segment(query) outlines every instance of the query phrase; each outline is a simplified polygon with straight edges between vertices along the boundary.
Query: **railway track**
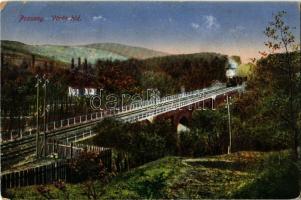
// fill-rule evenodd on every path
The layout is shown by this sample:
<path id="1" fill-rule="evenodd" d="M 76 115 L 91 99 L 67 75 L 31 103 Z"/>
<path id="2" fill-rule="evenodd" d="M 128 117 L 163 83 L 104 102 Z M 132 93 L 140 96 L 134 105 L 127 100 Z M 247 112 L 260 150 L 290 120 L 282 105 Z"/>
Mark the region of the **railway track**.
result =
<path id="1" fill-rule="evenodd" d="M 27 138 L 23 140 L 7 143 L 6 144 L 1 146 L 1 159 L 2 163 L 4 163 L 9 160 L 16 159 L 18 159 L 18 157 L 24 157 L 29 155 L 35 153 L 36 149 L 36 138 L 33 136 Z M 74 134 L 78 134 L 92 129 L 91 125 L 93 125 L 97 123 L 98 122 L 95 122 L 91 124 L 83 124 L 58 131 L 51 132 L 47 133 L 47 137 L 49 138 L 53 138 L 54 137 L 60 140 L 62 140 L 67 139 L 70 135 Z M 43 137 L 43 135 L 40 136 Z"/>

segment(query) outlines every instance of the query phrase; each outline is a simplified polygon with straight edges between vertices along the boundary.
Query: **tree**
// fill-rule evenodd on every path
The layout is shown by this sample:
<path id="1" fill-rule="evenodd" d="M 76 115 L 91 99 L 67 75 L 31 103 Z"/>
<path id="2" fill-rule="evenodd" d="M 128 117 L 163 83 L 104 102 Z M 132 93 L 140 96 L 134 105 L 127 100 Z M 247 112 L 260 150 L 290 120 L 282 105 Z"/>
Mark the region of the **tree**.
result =
<path id="1" fill-rule="evenodd" d="M 171 122 L 169 120 L 165 121 L 156 120 L 152 123 L 138 123 L 132 124 L 128 123 L 124 123 L 115 119 L 106 118 L 99 123 L 95 128 L 95 132 L 98 134 L 94 137 L 94 144 L 101 146 L 113 148 L 119 152 L 121 157 L 128 157 L 132 159 L 125 158 L 128 166 L 136 166 L 157 159 L 166 155 L 174 155 L 177 150 L 177 137 L 175 133 L 175 129 L 171 126 Z"/>
<path id="2" fill-rule="evenodd" d="M 106 174 L 107 175 L 105 167 L 102 161 L 99 153 L 97 153 L 90 151 L 84 150 L 86 151 L 81 152 L 79 157 L 73 160 L 69 163 L 72 173 L 72 178 L 74 182 L 79 182 L 87 180 L 103 179 L 107 178 Z"/>
<path id="3" fill-rule="evenodd" d="M 71 70 L 73 70 L 75 68 L 74 59 L 73 57 L 71 60 Z"/>
<path id="4" fill-rule="evenodd" d="M 202 150 L 198 150 L 198 155 L 203 154 L 218 154 L 227 152 L 228 140 L 229 142 L 227 127 L 227 121 L 228 119 L 225 110 L 219 109 L 215 111 L 210 110 L 198 111 L 194 112 L 192 116 L 192 125 L 191 129 L 192 133 L 182 136 L 181 141 L 183 144 L 183 141 L 187 142 L 189 137 L 193 136 L 192 141 L 195 140 L 194 138 L 198 137 L 200 142 L 202 141 L 203 145 L 196 145 L 200 147 L 204 146 Z M 233 132 L 236 132 L 234 128 Z"/>
<path id="5" fill-rule="evenodd" d="M 298 84 L 300 84 L 300 65 L 294 65 L 293 55 L 294 53 L 293 48 L 295 44 L 295 38 L 292 32 L 290 27 L 285 23 L 284 18 L 286 14 L 285 10 L 274 15 L 274 21 L 270 22 L 266 29 L 264 33 L 268 38 L 265 44 L 269 50 L 272 54 L 279 52 L 284 52 L 284 54 L 277 57 L 274 57 L 273 61 L 275 65 L 277 65 L 284 75 L 283 83 L 281 80 L 275 80 L 275 84 L 273 86 L 277 86 L 277 94 L 275 102 L 283 108 L 287 109 L 288 114 L 284 113 L 281 114 L 282 119 L 286 121 L 292 138 L 293 159 L 298 159 L 299 132 L 298 121 L 298 116 L 300 109 L 298 94 Z M 268 54 L 263 51 L 262 55 L 265 56 Z M 279 86 L 279 81 L 284 84 Z M 300 55 L 299 51 L 296 53 Z"/>

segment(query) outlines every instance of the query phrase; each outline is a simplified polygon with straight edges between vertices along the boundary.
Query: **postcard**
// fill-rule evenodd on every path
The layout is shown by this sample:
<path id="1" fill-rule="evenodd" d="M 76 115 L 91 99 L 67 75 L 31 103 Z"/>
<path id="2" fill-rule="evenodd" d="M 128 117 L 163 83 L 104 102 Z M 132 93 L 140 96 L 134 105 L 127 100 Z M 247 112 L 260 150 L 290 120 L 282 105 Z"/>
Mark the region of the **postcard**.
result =
<path id="1" fill-rule="evenodd" d="M 300 198 L 301 184 L 301 103 L 300 1 L 91 1 L 1 1 L 0 5 L 1 23 L 1 198 L 6 199 L 235 199 L 285 199 Z"/>

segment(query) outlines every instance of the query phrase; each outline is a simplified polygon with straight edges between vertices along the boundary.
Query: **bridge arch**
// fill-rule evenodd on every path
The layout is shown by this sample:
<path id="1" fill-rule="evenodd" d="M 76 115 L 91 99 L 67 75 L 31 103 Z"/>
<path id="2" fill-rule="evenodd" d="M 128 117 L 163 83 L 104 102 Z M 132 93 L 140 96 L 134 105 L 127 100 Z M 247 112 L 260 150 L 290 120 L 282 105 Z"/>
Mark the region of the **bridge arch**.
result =
<path id="1" fill-rule="evenodd" d="M 176 127 L 177 129 L 177 133 L 179 133 L 183 131 L 190 131 L 189 126 L 190 122 L 189 124 L 189 118 L 188 120 L 187 116 L 182 116 L 179 120 Z"/>
<path id="2" fill-rule="evenodd" d="M 182 116 L 179 120 L 178 124 L 181 124 L 188 127 L 189 125 L 189 120 L 186 116 Z"/>
<path id="3" fill-rule="evenodd" d="M 184 110 L 180 110 L 174 114 L 174 116 L 173 123 L 176 128 L 176 129 L 178 133 L 182 131 L 189 131 L 190 122 L 192 117 L 192 110 L 186 109 L 182 109 Z"/>

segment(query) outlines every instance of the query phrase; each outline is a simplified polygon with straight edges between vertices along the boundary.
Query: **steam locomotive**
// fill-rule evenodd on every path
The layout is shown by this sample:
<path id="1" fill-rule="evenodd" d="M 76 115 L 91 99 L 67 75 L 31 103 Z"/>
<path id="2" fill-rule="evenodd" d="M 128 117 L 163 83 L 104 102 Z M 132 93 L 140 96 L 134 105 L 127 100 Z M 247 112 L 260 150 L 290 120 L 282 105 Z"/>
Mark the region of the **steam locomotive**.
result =
<path id="1" fill-rule="evenodd" d="M 241 85 L 245 80 L 246 82 L 246 77 L 237 76 L 236 71 L 236 69 L 228 69 L 226 72 L 227 81 L 227 85 L 228 87 L 232 87 L 234 86 Z"/>
<path id="2" fill-rule="evenodd" d="M 247 78 L 246 77 L 242 77 L 237 75 L 237 63 L 231 59 L 229 59 L 229 66 L 226 71 L 227 84 L 226 82 L 227 87 L 230 87 L 240 85 L 245 81 L 246 81 Z"/>

